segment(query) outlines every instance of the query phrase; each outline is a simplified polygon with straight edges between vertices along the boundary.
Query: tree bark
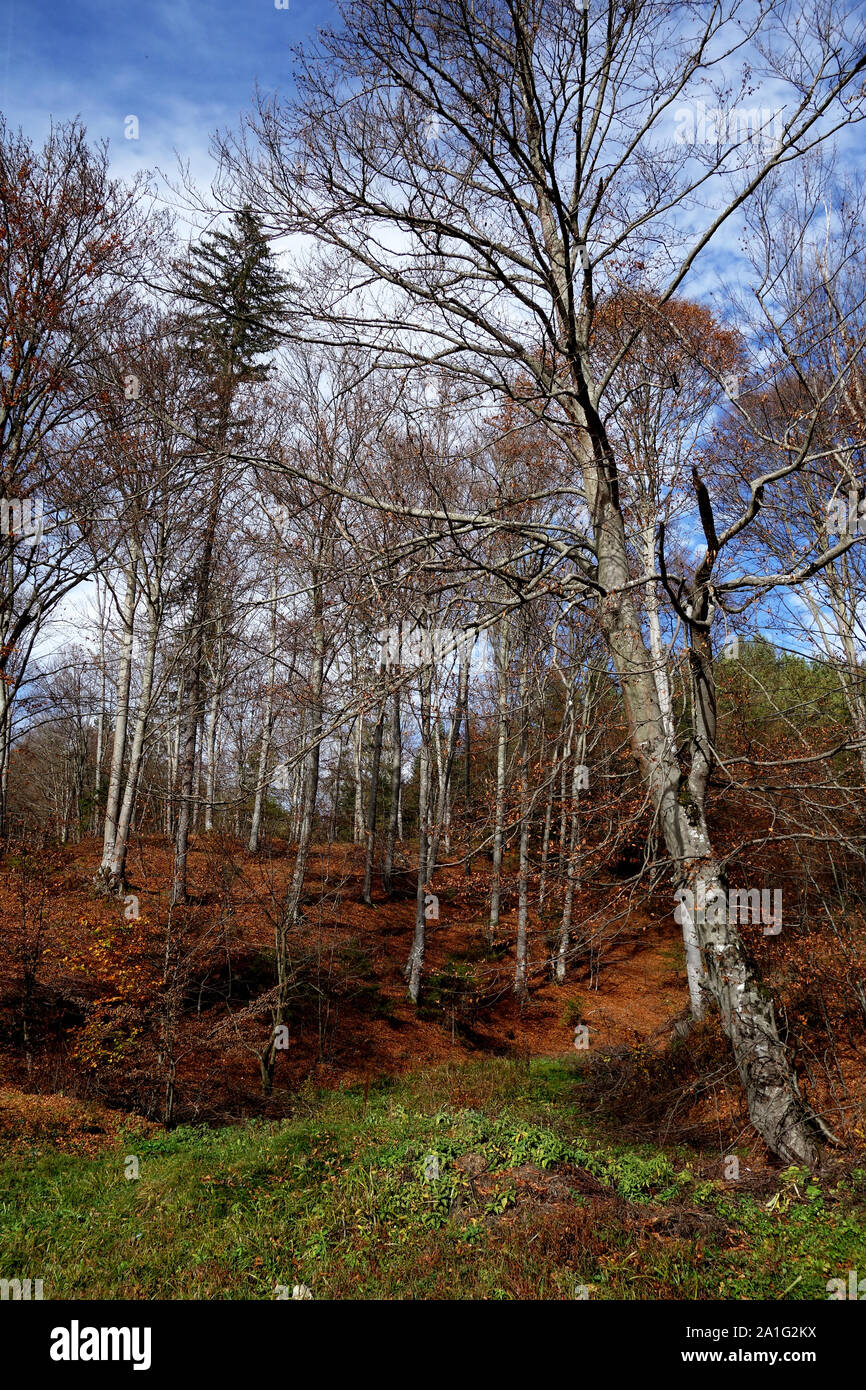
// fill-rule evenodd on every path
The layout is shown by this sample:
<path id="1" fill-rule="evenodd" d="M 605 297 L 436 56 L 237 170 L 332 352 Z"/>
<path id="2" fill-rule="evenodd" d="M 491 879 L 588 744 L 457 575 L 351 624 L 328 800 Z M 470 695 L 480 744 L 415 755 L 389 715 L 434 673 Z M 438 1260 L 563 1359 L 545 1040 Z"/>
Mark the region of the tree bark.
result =
<path id="1" fill-rule="evenodd" d="M 216 640 L 216 659 L 212 674 L 213 683 L 208 712 L 206 735 L 205 821 L 204 828 L 206 833 L 214 829 L 214 809 L 216 790 L 216 762 L 224 661 L 222 621 L 218 617 Z"/>
<path id="2" fill-rule="evenodd" d="M 428 851 L 427 882 L 431 883 L 438 861 L 440 841 L 446 824 L 447 805 L 459 732 L 463 703 L 459 687 L 450 725 L 447 747 L 443 758 L 440 746 L 438 750 L 439 780 L 433 822 L 433 828 Z"/>
<path id="3" fill-rule="evenodd" d="M 714 758 L 716 726 L 715 691 L 708 631 L 693 624 L 708 621 L 707 573 L 699 570 L 695 586 L 691 651 L 693 722 L 691 767 L 686 779 L 668 739 L 653 673 L 653 661 L 640 634 L 640 621 L 629 588 L 628 549 L 613 465 L 601 423 L 586 405 L 588 432 L 599 450 L 585 457 L 584 482 L 593 522 L 600 583 L 604 594 L 600 617 L 621 686 L 634 753 L 651 796 L 668 853 L 677 867 L 678 880 L 691 887 L 701 878 L 709 891 L 722 885 L 719 866 L 712 849 L 705 813 L 705 794 Z M 775 1020 L 773 1005 L 758 983 L 735 924 L 727 920 L 717 924 L 695 923 L 709 991 L 718 1008 L 746 1094 L 752 1123 L 773 1152 L 791 1163 L 813 1165 L 817 1156 L 816 1136 L 807 1116 Z"/>
<path id="4" fill-rule="evenodd" d="M 345 738 L 341 729 L 339 736 L 338 745 L 338 755 L 334 779 L 334 788 L 331 811 L 329 819 L 328 838 L 330 843 L 336 840 L 338 828 L 339 794 L 340 796 L 342 764 L 345 748 Z"/>
<path id="5" fill-rule="evenodd" d="M 379 788 L 379 774 L 382 750 L 386 710 L 386 703 L 384 700 L 380 707 L 374 734 L 370 783 L 368 794 L 366 825 L 366 847 L 365 870 L 361 899 L 365 905 L 372 905 L 372 883 L 375 847 L 375 833 Z M 380 677 L 384 672 L 384 666 L 380 670 Z"/>
<path id="6" fill-rule="evenodd" d="M 489 941 L 493 941 L 498 927 L 500 915 L 505 803 L 505 788 L 507 764 L 508 710 L 509 624 L 507 618 L 501 621 L 497 655 L 498 694 L 497 699 L 497 753 L 494 813 L 494 831 L 492 855 L 491 896 L 488 932 Z"/>
<path id="7" fill-rule="evenodd" d="M 305 757 L 300 802 L 299 833 L 292 880 L 275 928 L 275 939 L 277 970 L 277 999 L 273 1015 L 272 1030 L 261 1060 L 264 1089 L 268 1092 L 272 1086 L 276 1057 L 276 1046 L 279 1028 L 286 1025 L 289 981 L 288 939 L 299 918 L 307 867 L 312 840 L 318 794 L 321 745 L 324 719 L 323 700 L 325 659 L 324 600 L 318 567 L 312 566 L 313 629 L 313 652 L 310 676 L 310 744 Z"/>
<path id="8" fill-rule="evenodd" d="M 187 872 L 189 837 L 192 819 L 198 729 L 201 716 L 201 702 L 205 632 L 209 612 L 213 554 L 222 490 L 222 464 L 216 467 L 212 481 L 201 557 L 198 568 L 190 643 L 182 685 L 182 722 L 179 732 L 180 774 L 180 794 L 175 829 L 175 844 L 171 904 L 175 905 L 185 902 L 187 897 Z M 225 415 L 220 426 L 220 444 L 224 441 L 227 419 Z"/>
<path id="9" fill-rule="evenodd" d="M 111 892 L 122 895 L 126 887 L 126 864 L 130 831 L 135 807 L 146 736 L 150 718 L 156 653 L 159 628 L 159 610 L 152 596 L 147 594 L 148 624 L 140 696 L 130 751 L 126 782 L 107 878 L 108 887 Z"/>
<path id="10" fill-rule="evenodd" d="M 429 666 L 424 666 L 420 678 L 420 722 L 421 744 L 419 759 L 419 828 L 418 877 L 416 899 L 416 917 L 413 941 L 405 971 L 410 999 L 417 1005 L 419 999 L 426 946 L 426 902 L 428 875 L 428 807 L 430 783 L 431 748 L 431 697 L 432 673 Z"/>
<path id="11" fill-rule="evenodd" d="M 135 610 L 137 603 L 137 572 L 135 562 L 130 560 L 126 573 L 126 585 L 122 616 L 122 626 L 117 685 L 117 704 L 112 749 L 112 756 L 107 793 L 104 827 L 102 860 L 98 876 L 100 881 L 108 882 L 114 848 L 121 795 L 122 776 L 129 712 Z"/>
<path id="12" fill-rule="evenodd" d="M 393 693 L 390 739 L 391 745 L 391 769 L 389 811 L 383 862 L 383 885 L 386 891 L 390 892 L 392 888 L 395 850 L 397 837 L 402 777 L 402 743 L 399 686 Z"/>
<path id="13" fill-rule="evenodd" d="M 277 633 L 277 571 L 275 558 L 271 581 L 270 598 L 270 629 L 267 683 L 265 696 L 256 785 L 248 849 L 251 854 L 257 854 L 264 799 L 269 782 L 268 773 L 273 726 L 274 690 L 276 677 Z"/>
<path id="14" fill-rule="evenodd" d="M 528 652 L 525 648 L 522 662 L 519 696 L 520 719 L 519 780 L 519 810 L 520 826 L 518 892 L 518 915 L 514 988 L 515 995 L 521 1000 L 528 994 L 528 931 L 530 798 L 529 791 L 529 712 L 527 707 L 528 695 Z M 528 636 L 525 643 L 528 649 Z"/>
<path id="15" fill-rule="evenodd" d="M 463 699 L 464 757 L 464 814 L 466 826 L 466 847 L 464 861 L 464 873 L 468 878 L 472 873 L 471 794 L 471 742 L 469 686 L 471 651 L 465 642 L 461 649 L 460 683 Z"/>
<path id="16" fill-rule="evenodd" d="M 590 703 L 590 676 L 587 671 L 584 677 L 585 681 L 582 719 L 580 733 L 575 741 L 573 687 L 571 692 L 571 721 L 569 739 L 569 751 L 573 754 L 568 836 L 566 855 L 566 879 L 555 971 L 556 983 L 562 984 L 566 977 L 568 956 L 571 944 L 571 928 L 574 894 L 576 883 L 576 854 L 579 823 L 579 792 L 581 784 L 581 774 L 586 753 L 587 720 Z"/>

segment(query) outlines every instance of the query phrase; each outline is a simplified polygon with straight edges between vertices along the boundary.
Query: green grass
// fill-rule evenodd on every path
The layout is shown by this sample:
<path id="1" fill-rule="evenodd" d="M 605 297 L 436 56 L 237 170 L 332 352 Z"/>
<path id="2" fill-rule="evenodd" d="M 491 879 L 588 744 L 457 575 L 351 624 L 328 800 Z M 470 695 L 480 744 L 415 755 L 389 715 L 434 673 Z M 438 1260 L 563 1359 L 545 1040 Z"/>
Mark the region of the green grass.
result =
<path id="1" fill-rule="evenodd" d="M 278 1124 L 255 1122 L 219 1130 L 183 1128 L 145 1140 L 136 1138 L 94 1159 L 37 1148 L 0 1164 L 0 1277 L 43 1278 L 45 1298 L 274 1298 L 276 1285 L 308 1284 L 317 1298 L 574 1298 L 576 1285 L 585 1285 L 591 1298 L 825 1298 L 827 1279 L 866 1268 L 863 1172 L 827 1193 L 794 1169 L 782 1177 L 771 1199 L 736 1197 L 725 1184 L 695 1177 L 683 1153 L 611 1144 L 581 1117 L 573 1076 L 559 1065 L 486 1062 L 382 1084 L 372 1091 L 301 1092 L 295 1118 Z M 562 1178 L 556 1195 L 537 1193 L 513 1169 L 528 1164 Z M 688 1212 L 698 1234 L 666 1234 L 666 1220 Z M 487 1166 L 475 1185 L 456 1162 L 470 1153 Z M 576 1167 L 592 1176 L 582 1194 L 569 1189 L 569 1175 Z M 425 1159 L 437 1154 L 440 1178 L 425 1178 Z M 125 1178 L 126 1155 L 139 1159 L 139 1179 Z"/>

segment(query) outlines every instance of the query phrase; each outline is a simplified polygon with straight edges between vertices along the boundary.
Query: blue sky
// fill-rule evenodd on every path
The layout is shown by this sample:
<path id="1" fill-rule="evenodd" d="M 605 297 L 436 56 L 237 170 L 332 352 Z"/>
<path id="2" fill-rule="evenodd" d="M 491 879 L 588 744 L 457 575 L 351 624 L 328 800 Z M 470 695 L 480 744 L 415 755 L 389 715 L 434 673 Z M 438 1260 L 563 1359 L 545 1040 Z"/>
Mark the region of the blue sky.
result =
<path id="1" fill-rule="evenodd" d="M 35 142 L 43 138 L 50 119 L 81 115 L 92 139 L 110 139 L 114 171 L 122 176 L 138 168 L 159 168 L 171 177 L 176 171 L 176 153 L 189 162 L 194 179 L 206 187 L 211 170 L 207 144 L 215 127 L 235 127 L 240 113 L 249 108 L 256 82 L 267 91 L 291 86 L 291 46 L 311 36 L 316 28 L 337 18 L 333 0 L 287 0 L 288 8 L 276 8 L 286 0 L 0 0 L 0 108 L 13 126 L 20 125 Z M 726 262 L 732 237 L 723 235 L 720 246 L 703 259 L 694 285 Z M 130 115 L 138 119 L 138 139 L 124 138 L 125 122 Z M 858 140 L 846 140 L 852 161 L 863 162 Z M 766 88 L 761 99 L 772 107 L 773 88 Z"/>
<path id="2" fill-rule="evenodd" d="M 13 126 L 20 125 L 36 143 L 42 140 L 52 117 L 61 121 L 80 114 L 92 140 L 109 139 L 115 173 L 125 175 L 138 168 L 160 169 L 171 178 L 176 174 L 178 156 L 188 162 L 193 179 L 206 190 L 212 171 L 207 145 L 215 127 L 235 127 L 240 113 L 249 108 L 256 82 L 266 91 L 291 87 L 291 47 L 336 18 L 333 0 L 288 0 L 288 8 L 278 8 L 274 0 L 0 0 L 0 108 Z M 699 263 L 684 290 L 694 296 L 710 293 L 722 275 L 738 273 L 738 226 L 733 222 Z M 849 164 L 864 168 L 862 137 L 857 130 L 844 140 Z M 138 139 L 124 138 L 125 123 L 131 115 L 138 119 Z M 772 88 L 761 91 L 761 104 L 774 105 Z"/>
<path id="3" fill-rule="evenodd" d="M 36 141 L 42 137 L 51 117 L 65 119 L 80 113 L 93 139 L 110 138 L 115 171 L 123 174 L 137 167 L 175 170 L 174 150 L 190 161 L 193 173 L 206 177 L 209 133 L 217 126 L 235 125 L 239 113 L 249 106 L 256 80 L 265 90 L 290 85 L 291 47 L 334 16 L 331 0 L 289 0 L 289 9 L 277 9 L 273 0 L 66 0 L 0 0 L 0 108 L 13 126 L 19 125 Z M 124 120 L 129 115 L 138 116 L 139 140 L 124 138 Z"/>
<path id="4" fill-rule="evenodd" d="M 0 108 L 13 126 L 20 125 L 37 144 L 44 138 L 50 120 L 82 116 L 91 140 L 109 139 L 114 172 L 122 177 L 140 169 L 158 169 L 172 181 L 176 178 L 178 157 L 188 164 L 193 181 L 206 193 L 214 169 L 207 150 L 213 130 L 237 127 L 239 115 L 250 107 L 256 82 L 266 91 L 291 89 L 292 46 L 311 37 L 318 27 L 337 20 L 334 0 L 0 0 Z M 740 246 L 741 222 L 734 218 L 697 262 L 684 289 L 692 297 L 709 298 L 725 278 L 741 276 Z M 842 137 L 848 166 L 865 169 L 861 132 L 858 128 Z M 762 84 L 754 103 L 775 109 L 784 105 L 785 97 L 772 82 Z M 128 117 L 136 117 L 138 139 L 124 138 Z"/>

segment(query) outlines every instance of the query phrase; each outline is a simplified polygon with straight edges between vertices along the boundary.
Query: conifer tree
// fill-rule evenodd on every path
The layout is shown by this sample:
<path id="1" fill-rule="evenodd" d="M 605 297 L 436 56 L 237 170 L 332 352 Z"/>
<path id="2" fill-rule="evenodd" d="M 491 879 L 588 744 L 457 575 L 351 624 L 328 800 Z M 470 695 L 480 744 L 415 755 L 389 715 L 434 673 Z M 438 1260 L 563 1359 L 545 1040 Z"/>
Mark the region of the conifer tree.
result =
<path id="1" fill-rule="evenodd" d="M 182 717 L 179 808 L 176 826 L 172 900 L 176 904 L 186 900 L 188 841 L 193 809 L 197 735 L 202 713 L 202 673 L 206 634 L 210 613 L 214 542 L 224 482 L 224 452 L 229 434 L 233 401 L 239 385 L 265 380 L 271 365 L 267 359 L 280 341 L 279 325 L 288 315 L 290 287 L 275 262 L 259 219 L 246 208 L 233 214 L 230 229 L 210 232 L 191 248 L 187 262 L 177 267 L 177 291 L 188 306 L 179 315 L 179 337 L 192 365 L 204 380 L 204 413 L 212 432 L 208 450 L 214 460 L 208 504 L 195 580 Z"/>
<path id="2" fill-rule="evenodd" d="M 232 392 L 239 383 L 265 380 L 271 366 L 265 359 L 276 349 L 280 339 L 279 325 L 288 317 L 290 286 L 275 262 L 259 219 L 247 208 L 233 214 L 230 229 L 210 232 L 191 248 L 187 262 L 178 267 L 178 294 L 189 305 L 180 315 L 181 340 L 200 371 Z"/>

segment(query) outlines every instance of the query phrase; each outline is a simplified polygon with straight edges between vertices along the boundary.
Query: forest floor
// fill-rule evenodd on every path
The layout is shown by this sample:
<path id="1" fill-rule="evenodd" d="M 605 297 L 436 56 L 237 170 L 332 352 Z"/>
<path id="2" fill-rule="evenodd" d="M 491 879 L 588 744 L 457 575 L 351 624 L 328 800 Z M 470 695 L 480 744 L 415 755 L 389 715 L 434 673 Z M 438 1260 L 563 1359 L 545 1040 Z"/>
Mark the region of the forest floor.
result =
<path id="1" fill-rule="evenodd" d="M 414 925 L 415 885 L 407 867 L 370 908 L 360 902 L 362 855 L 353 846 L 317 846 L 308 880 L 303 921 L 291 938 L 292 990 L 288 1048 L 279 1054 L 272 1095 L 262 1094 L 258 1056 L 269 1031 L 274 923 L 293 863 L 285 845 L 255 859 L 224 837 L 199 837 L 190 858 L 190 904 L 169 913 L 170 853 L 157 839 L 137 844 L 125 903 L 96 892 L 97 843 L 7 854 L 0 870 L 0 1225 L 3 1231 L 0 1277 L 43 1277 L 52 1297 L 275 1297 L 275 1288 L 308 1283 L 317 1297 L 574 1298 L 679 1298 L 824 1297 L 826 1280 L 866 1266 L 866 1150 L 862 1037 L 836 1050 L 836 1089 L 799 1079 L 841 1139 L 817 1177 L 775 1163 L 751 1130 L 726 1042 L 713 1020 L 677 1037 L 688 999 L 678 926 L 657 902 L 610 907 L 608 931 L 574 956 L 565 985 L 555 985 L 548 968 L 557 915 L 533 910 L 530 940 L 531 992 L 522 1004 L 513 995 L 515 905 L 509 891 L 496 940 L 486 940 L 484 916 L 490 869 L 479 863 L 467 880 L 459 864 L 436 871 L 439 919 L 429 924 L 424 992 L 418 1009 L 407 999 L 403 971 Z M 177 1098 L 171 1127 L 161 1124 L 170 1066 Z"/>
<path id="2" fill-rule="evenodd" d="M 671 1147 L 617 1144 L 596 1130 L 581 1102 L 579 1077 L 561 1063 L 487 1059 L 338 1090 L 303 1090 L 291 1120 L 161 1131 L 140 1121 L 118 1135 L 103 1109 L 90 1107 L 90 1129 L 103 1131 L 97 1153 L 58 1151 L 43 1113 L 41 1138 L 30 1138 L 26 1162 L 10 1156 L 0 1166 L 0 1277 L 42 1277 L 45 1298 L 124 1298 L 265 1299 L 289 1297 L 295 1285 L 306 1285 L 315 1299 L 827 1299 L 829 1281 L 866 1267 L 866 1170 L 840 1171 L 815 1180 L 802 1170 L 754 1173 L 744 1163 L 737 1182 L 725 1179 L 713 1158 Z M 67 1107 L 58 1107 L 57 1122 L 67 1131 Z"/>
<path id="3" fill-rule="evenodd" d="M 512 990 L 516 910 L 507 893 L 496 940 L 487 941 L 483 914 L 489 889 L 489 867 L 478 866 L 468 880 L 458 866 L 437 871 L 440 919 L 428 924 L 424 990 L 419 1010 L 407 998 L 403 970 L 414 930 L 415 884 L 409 872 L 397 872 L 391 895 L 374 888 L 372 908 L 359 902 L 364 861 L 357 847 L 318 846 L 310 864 L 302 924 L 292 936 L 293 983 L 289 1049 L 278 1060 L 274 1100 L 262 1101 L 256 1055 L 268 1034 L 267 992 L 273 983 L 274 924 L 292 867 L 284 846 L 256 859 L 222 839 L 200 837 L 190 855 L 190 904 L 169 914 L 170 853 L 159 840 L 141 842 L 129 867 L 134 905 L 100 895 L 92 886 L 100 848 L 94 840 L 39 855 L 9 854 L 0 869 L 0 917 L 6 949 L 0 999 L 0 1062 L 6 1079 L 114 1102 L 113 1074 L 122 1073 L 122 1103 L 155 1116 L 139 1074 L 147 1070 L 162 983 L 166 932 L 171 931 L 174 978 L 182 995 L 176 1022 L 179 1105 L 184 1119 L 237 1119 L 249 1105 L 255 1113 L 278 1113 L 281 1095 L 307 1078 L 322 1086 L 346 1085 L 476 1056 L 560 1057 L 572 1054 L 577 1024 L 585 1025 L 592 1050 L 660 1041 L 665 1027 L 688 1004 L 682 952 L 674 922 L 638 909 L 620 921 L 595 952 L 577 956 L 563 985 L 553 983 L 548 965 L 557 916 L 534 913 L 530 926 L 531 995 L 521 1005 Z M 22 1020 L 21 983 L 27 965 L 33 974 L 28 1020 Z"/>
<path id="4" fill-rule="evenodd" d="M 339 1088 L 485 1057 L 581 1061 L 595 1110 L 631 1139 L 688 1142 L 724 1153 L 745 1142 L 756 1165 L 768 1159 L 750 1127 L 728 1046 L 713 1020 L 678 1039 L 688 1002 L 682 943 L 665 891 L 635 901 L 613 882 L 605 900 L 575 897 L 573 956 L 565 983 L 556 985 L 549 968 L 560 914 L 552 891 L 541 910 L 534 901 L 529 924 L 530 993 L 522 1002 L 513 993 L 516 908 L 513 874 L 506 874 L 502 917 L 494 940 L 488 938 L 489 863 L 479 859 L 467 878 L 459 861 L 436 870 L 439 918 L 428 923 L 423 990 L 419 1008 L 408 1000 L 403 972 L 414 930 L 415 880 L 405 861 L 387 895 L 376 882 L 372 907 L 360 902 L 364 853 L 354 845 L 317 845 L 309 867 L 301 924 L 290 935 L 289 1033 L 278 1056 L 272 1095 L 263 1095 L 259 1058 L 270 1031 L 274 979 L 274 930 L 294 859 L 282 841 L 255 858 L 227 836 L 197 837 L 189 856 L 189 905 L 170 911 L 171 854 L 163 840 L 140 838 L 130 858 L 127 900 L 105 897 L 93 887 L 100 847 L 94 839 L 64 847 L 8 853 L 0 864 L 0 1083 L 42 1096 L 61 1094 L 164 1121 L 167 1076 L 174 1080 L 174 1122 L 222 1124 L 249 1117 L 277 1119 L 291 1114 L 300 1087 Z M 767 981 L 798 1014 L 800 1047 L 794 1058 L 804 1095 L 829 1123 L 852 1162 L 866 1161 L 866 1038 L 844 1015 L 831 1040 L 811 1035 L 816 1007 L 793 1001 L 791 983 L 816 954 L 809 938 L 764 939 L 759 925 L 742 929 Z"/>

